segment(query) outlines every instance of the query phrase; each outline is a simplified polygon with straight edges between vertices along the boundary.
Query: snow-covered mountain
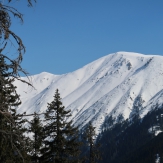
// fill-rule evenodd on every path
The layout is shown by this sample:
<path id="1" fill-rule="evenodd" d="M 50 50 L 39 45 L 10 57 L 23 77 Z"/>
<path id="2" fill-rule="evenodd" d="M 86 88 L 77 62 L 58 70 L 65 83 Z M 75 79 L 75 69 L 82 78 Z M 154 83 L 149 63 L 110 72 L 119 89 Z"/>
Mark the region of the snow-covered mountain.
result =
<path id="1" fill-rule="evenodd" d="M 149 55 L 127 52 L 117 52 L 103 57 L 73 72 L 61 75 L 55 75 L 44 72 L 38 75 L 30 76 L 34 89 L 23 83 L 16 81 L 15 83 L 18 92 L 21 96 L 22 103 L 17 112 L 26 112 L 27 114 L 32 113 L 35 111 L 39 113 L 44 112 L 47 108 L 47 103 L 52 101 L 56 89 L 58 88 L 62 98 L 63 104 L 67 109 L 71 109 L 72 113 L 72 119 L 75 125 L 82 127 L 84 127 L 90 120 L 99 132 L 106 116 L 112 115 L 115 119 L 118 119 L 118 115 L 123 115 L 124 119 L 132 117 L 135 112 L 135 107 L 139 105 L 141 116 L 142 117 L 148 113 L 155 105 L 163 103 L 163 56 Z M 24 81 L 28 78 L 23 77 Z"/>

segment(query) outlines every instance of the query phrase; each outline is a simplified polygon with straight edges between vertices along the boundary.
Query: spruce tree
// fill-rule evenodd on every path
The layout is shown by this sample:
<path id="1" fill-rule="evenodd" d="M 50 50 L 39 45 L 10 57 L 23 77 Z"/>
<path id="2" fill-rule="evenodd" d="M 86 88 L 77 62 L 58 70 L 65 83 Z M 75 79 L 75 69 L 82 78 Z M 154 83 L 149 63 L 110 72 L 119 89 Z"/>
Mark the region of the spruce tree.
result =
<path id="1" fill-rule="evenodd" d="M 34 116 L 31 122 L 30 121 L 30 126 L 28 132 L 32 132 L 33 133 L 31 147 L 32 145 L 32 149 L 30 153 L 31 153 L 32 161 L 35 163 L 39 163 L 40 161 L 39 162 L 41 155 L 41 148 L 43 144 L 43 126 L 40 119 L 39 115 L 38 115 L 35 111 Z"/>
<path id="2" fill-rule="evenodd" d="M 17 108 L 21 103 L 19 96 L 16 91 L 16 87 L 13 85 L 14 79 L 10 77 L 10 73 L 8 69 L 9 68 L 5 66 L 4 67 L 5 63 L 4 57 L 0 56 L 0 162 L 4 163 L 11 162 L 25 162 L 25 158 L 27 158 L 26 151 L 24 144 L 24 136 L 23 134 L 25 130 L 23 129 L 22 125 L 23 119 L 22 121 L 22 116 L 18 116 L 16 113 Z"/>
<path id="3" fill-rule="evenodd" d="M 23 23 L 23 15 L 16 9 L 10 5 L 13 0 L 9 0 L 7 1 L 0 1 L 0 162 L 11 163 L 20 162 L 18 163 L 25 162 L 30 162 L 27 159 L 27 149 L 25 144 L 27 144 L 28 140 L 24 135 L 25 129 L 23 125 L 25 121 L 22 117 L 24 115 L 17 114 L 16 111 L 17 108 L 21 103 L 18 95 L 16 91 L 16 87 L 13 84 L 15 78 L 29 85 L 32 85 L 28 82 L 24 81 L 20 78 L 20 72 L 26 75 L 28 74 L 21 68 L 21 63 L 23 59 L 23 55 L 25 52 L 25 47 L 21 39 L 17 34 L 12 31 L 12 24 L 14 17 L 18 18 Z M 7 51 L 11 51 L 11 45 L 16 48 L 17 56 L 14 55 L 14 59 L 10 56 L 13 54 L 8 55 Z M 29 6 L 32 6 L 32 2 L 36 0 L 27 0 Z"/>
<path id="4" fill-rule="evenodd" d="M 95 130 L 95 126 L 94 128 L 90 122 L 85 132 L 85 139 L 86 139 L 89 151 L 88 159 L 87 157 L 89 163 L 97 163 L 100 158 L 100 153 L 98 149 L 99 148 L 99 144 L 96 144 L 95 141 L 95 137 L 96 135 Z"/>
<path id="5" fill-rule="evenodd" d="M 12 129 L 14 133 L 12 137 L 14 143 L 17 150 L 15 152 L 15 161 L 16 163 L 19 159 L 19 162 L 24 162 L 28 163 L 30 162 L 30 158 L 28 154 L 31 150 L 31 147 L 30 138 L 28 138 L 26 134 L 28 130 L 27 129 L 25 124 L 27 124 L 27 119 L 23 118 L 27 115 L 25 113 L 19 114 L 18 115 L 15 109 L 12 109 L 12 115 L 14 122 L 15 123 L 10 125 L 12 125 Z"/>
<path id="6" fill-rule="evenodd" d="M 61 163 L 69 163 L 78 162 L 79 150 L 78 133 L 78 129 L 72 126 L 72 121 L 67 121 L 67 117 L 68 119 L 71 115 L 71 111 L 70 110 L 66 111 L 64 106 L 62 104 L 60 96 L 58 89 L 57 89 L 54 96 L 54 100 L 50 103 L 48 103 L 48 106 L 45 115 L 45 122 L 46 122 L 44 130 L 46 136 L 45 139 L 45 146 L 42 151 L 43 153 L 43 158 L 44 162 Z"/>

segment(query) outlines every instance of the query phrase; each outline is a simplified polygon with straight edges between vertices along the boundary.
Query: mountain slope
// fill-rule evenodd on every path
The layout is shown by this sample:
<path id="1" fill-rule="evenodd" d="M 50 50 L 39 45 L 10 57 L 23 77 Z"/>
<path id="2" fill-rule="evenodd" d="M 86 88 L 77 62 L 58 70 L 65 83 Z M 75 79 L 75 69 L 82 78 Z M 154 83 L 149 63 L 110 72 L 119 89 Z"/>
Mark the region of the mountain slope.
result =
<path id="1" fill-rule="evenodd" d="M 128 52 L 118 52 L 103 57 L 73 72 L 61 75 L 55 75 L 44 72 L 40 74 L 32 76 L 30 78 L 35 88 L 34 90 L 23 83 L 16 81 L 17 91 L 21 95 L 22 105 L 18 108 L 18 112 L 23 112 L 32 113 L 35 111 L 40 112 L 44 112 L 47 106 L 47 102 L 51 102 L 55 91 L 58 88 L 61 94 L 64 106 L 72 111 L 72 118 L 75 125 L 83 127 L 90 121 L 96 126 L 97 132 L 100 132 L 102 124 L 107 116 L 113 116 L 116 120 L 119 115 L 123 115 L 123 119 L 131 118 L 135 113 L 135 108 L 139 105 L 141 116 L 142 117 L 147 114 L 148 111 L 151 110 L 153 105 L 162 104 L 163 88 L 163 56 L 147 55 Z"/>
<path id="2" fill-rule="evenodd" d="M 128 120 L 118 123 L 112 127 L 108 129 L 103 130 L 101 134 L 99 136 L 97 140 L 98 143 L 101 144 L 100 149 L 102 157 L 101 161 L 98 162 L 102 163 L 152 163 L 157 162 L 154 160 L 156 160 L 160 163 L 162 163 L 163 159 L 163 151 L 162 147 L 163 143 L 163 133 L 159 131 L 163 131 L 163 122 L 162 118 L 163 112 L 163 107 L 158 107 L 160 108 L 155 107 L 154 110 L 151 111 L 141 119 L 136 119 L 136 118 L 132 121 L 128 121 Z M 159 157 L 161 157 L 160 161 L 159 162 Z"/>

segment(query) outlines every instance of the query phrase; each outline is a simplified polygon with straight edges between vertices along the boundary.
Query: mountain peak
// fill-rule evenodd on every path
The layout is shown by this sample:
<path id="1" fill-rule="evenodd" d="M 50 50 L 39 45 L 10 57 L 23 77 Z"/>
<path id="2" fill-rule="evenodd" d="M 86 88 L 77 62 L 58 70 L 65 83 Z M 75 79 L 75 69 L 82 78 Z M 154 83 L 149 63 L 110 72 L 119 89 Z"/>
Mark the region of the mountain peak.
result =
<path id="1" fill-rule="evenodd" d="M 21 96 L 22 104 L 17 111 L 22 112 L 33 113 L 34 111 L 43 112 L 47 109 L 47 103 L 51 102 L 56 89 L 58 88 L 62 98 L 63 104 L 67 109 L 71 109 L 72 113 L 71 119 L 77 127 L 79 125 L 81 130 L 90 120 L 96 128 L 99 133 L 102 125 L 108 116 L 112 116 L 117 122 L 120 115 L 125 119 L 132 118 L 136 111 L 135 108 L 139 107 L 141 117 L 143 117 L 148 111 L 152 109 L 152 105 L 162 104 L 162 99 L 163 63 L 163 56 L 145 55 L 139 53 L 127 52 L 121 52 L 113 53 L 103 57 L 73 72 L 62 75 L 55 75 L 45 72 L 32 76 L 32 83 L 36 89 L 31 90 L 30 88 L 17 81 L 15 83 L 18 88 L 18 92 Z"/>

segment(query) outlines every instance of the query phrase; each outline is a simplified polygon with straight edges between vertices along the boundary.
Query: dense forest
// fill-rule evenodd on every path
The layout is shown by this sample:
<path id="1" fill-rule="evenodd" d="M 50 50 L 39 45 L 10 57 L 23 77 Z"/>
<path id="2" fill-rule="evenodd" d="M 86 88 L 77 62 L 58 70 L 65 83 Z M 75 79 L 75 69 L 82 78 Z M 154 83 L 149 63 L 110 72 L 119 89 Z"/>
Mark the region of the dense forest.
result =
<path id="1" fill-rule="evenodd" d="M 101 150 L 102 152 L 102 163 L 132 163 L 130 162 L 137 163 L 150 163 L 155 162 L 157 156 L 161 157 L 160 158 L 160 162 L 162 162 L 162 157 L 163 151 L 162 147 L 163 143 L 163 134 L 158 132 L 163 131 L 163 124 L 162 119 L 163 111 L 163 107 L 158 108 L 157 106 L 154 110 L 150 112 L 142 119 L 138 118 L 140 117 L 135 117 L 131 120 L 126 119 L 128 120 L 123 121 L 123 120 L 120 122 L 107 129 L 106 125 L 110 126 L 114 121 L 112 117 L 106 118 L 103 131 L 99 136 L 97 142 L 101 144 L 100 152 Z M 158 135 L 156 134 L 159 133 Z"/>

